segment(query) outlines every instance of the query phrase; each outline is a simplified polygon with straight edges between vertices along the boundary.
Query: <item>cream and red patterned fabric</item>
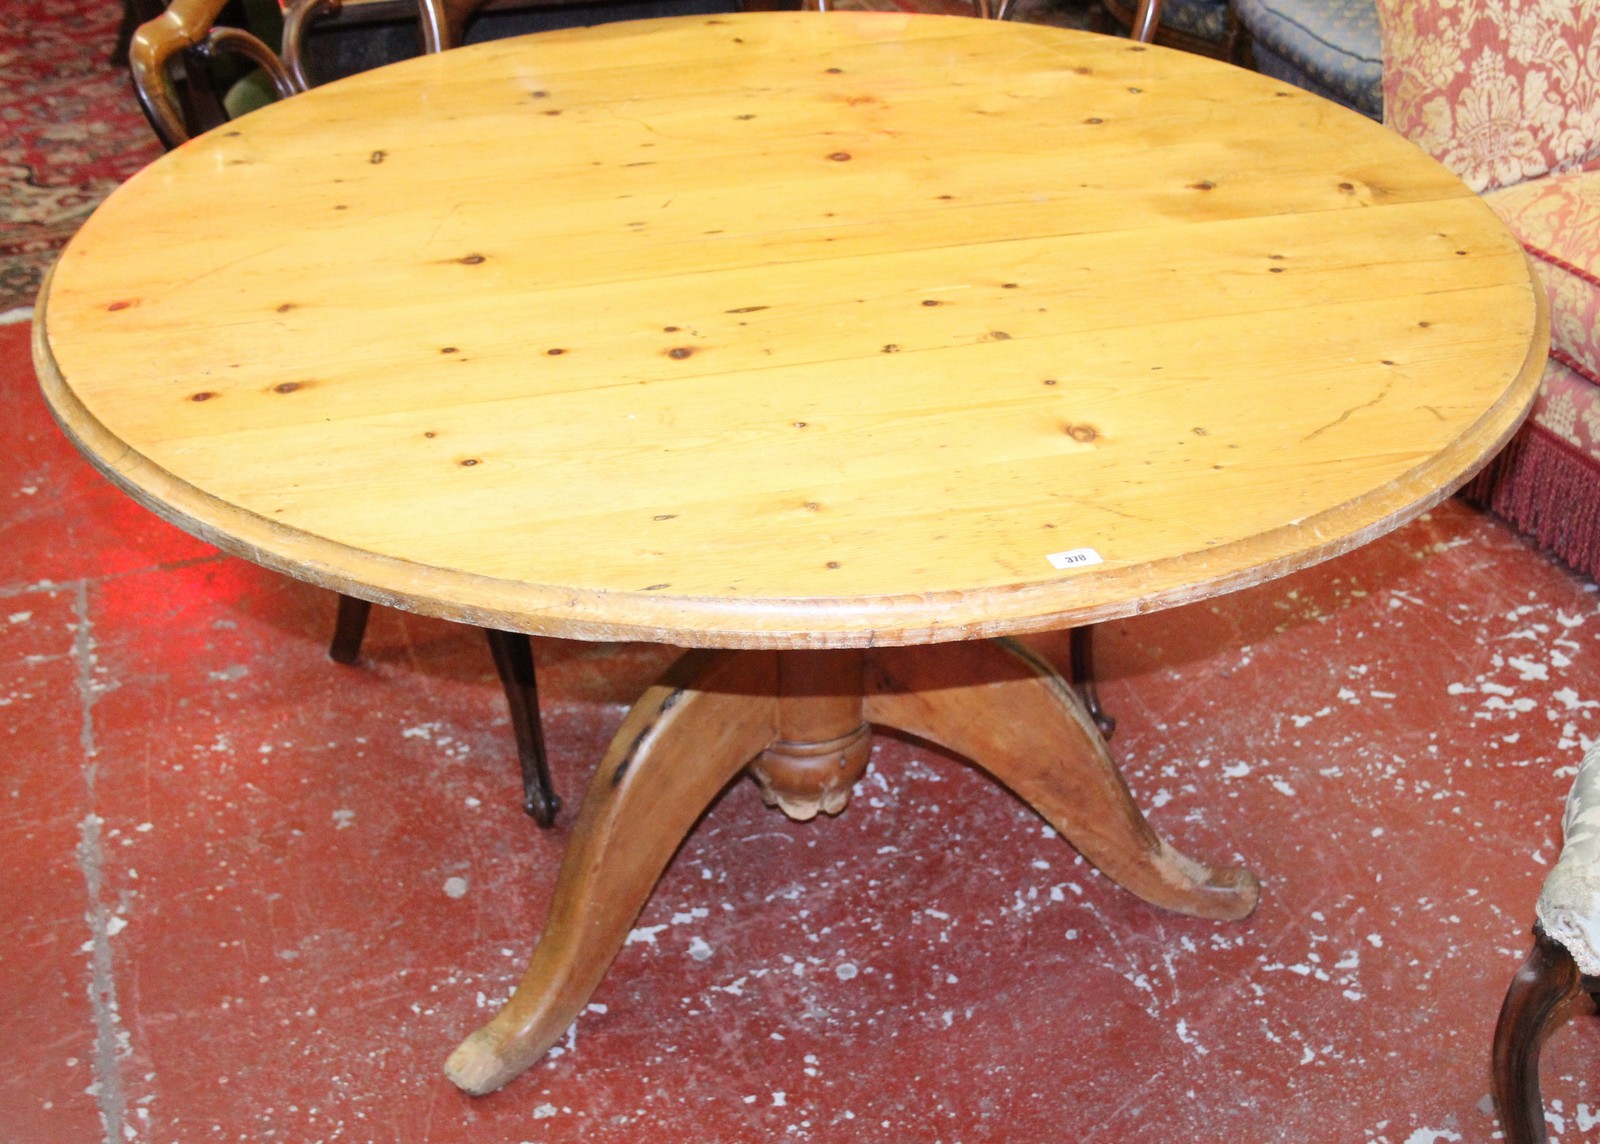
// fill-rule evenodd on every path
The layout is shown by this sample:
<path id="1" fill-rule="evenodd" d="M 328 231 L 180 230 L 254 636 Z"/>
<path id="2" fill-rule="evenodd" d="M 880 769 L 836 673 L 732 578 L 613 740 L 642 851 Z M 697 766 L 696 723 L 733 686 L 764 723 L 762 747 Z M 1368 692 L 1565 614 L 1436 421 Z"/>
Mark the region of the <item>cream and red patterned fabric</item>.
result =
<path id="1" fill-rule="evenodd" d="M 1583 974 L 1600 975 L 1600 744 L 1586 752 L 1568 798 L 1563 822 L 1564 844 L 1556 865 L 1546 879 L 1537 903 L 1536 916 L 1545 933 L 1565 947 Z"/>
<path id="2" fill-rule="evenodd" d="M 1594 0 L 1378 0 L 1383 37 L 1385 122 L 1444 162 L 1477 191 L 1507 186 L 1541 175 L 1580 168 L 1600 161 L 1600 9 Z"/>
<path id="3" fill-rule="evenodd" d="M 1583 573 L 1600 578 L 1600 0 L 1376 0 L 1383 38 L 1385 122 L 1439 159 L 1481 193 L 1528 249 L 1551 302 L 1551 358 L 1529 423 L 1469 491 L 1472 498 L 1488 506 Z"/>
<path id="4" fill-rule="evenodd" d="M 1550 359 L 1528 424 L 1508 453 L 1486 503 L 1580 571 L 1600 579 L 1600 170 L 1544 176 L 1484 196 L 1523 244 L 1549 296 L 1551 331 Z"/>
<path id="5" fill-rule="evenodd" d="M 1592 382 L 1600 385 L 1600 172 L 1586 172 L 1541 178 L 1489 194 L 1485 198 L 1532 255 L 1536 269 L 1550 293 L 1552 339 L 1555 355 Z"/>

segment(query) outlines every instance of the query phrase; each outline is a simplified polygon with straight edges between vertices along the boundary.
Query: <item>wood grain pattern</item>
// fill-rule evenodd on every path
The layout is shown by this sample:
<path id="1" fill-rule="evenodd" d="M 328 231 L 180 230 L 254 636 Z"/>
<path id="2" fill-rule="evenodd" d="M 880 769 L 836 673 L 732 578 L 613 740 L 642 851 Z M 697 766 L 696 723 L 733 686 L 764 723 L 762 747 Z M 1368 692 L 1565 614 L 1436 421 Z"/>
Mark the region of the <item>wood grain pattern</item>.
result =
<path id="1" fill-rule="evenodd" d="M 1513 239 L 1444 169 L 1375 124 L 1282 84 L 1179 53 L 1045 27 L 875 13 L 753 13 L 616 25 L 485 44 L 344 80 L 249 116 L 167 155 L 112 196 L 65 252 L 38 306 L 36 355 L 45 392 L 65 429 L 104 471 L 160 514 L 233 551 L 341 591 L 502 630 L 732 647 L 847 647 L 949 640 L 1089 623 L 1244 586 L 1356 547 L 1441 499 L 1509 437 L 1531 401 L 1546 348 L 1544 302 Z M 1103 564 L 1058 572 L 1048 554 L 1094 548 Z"/>

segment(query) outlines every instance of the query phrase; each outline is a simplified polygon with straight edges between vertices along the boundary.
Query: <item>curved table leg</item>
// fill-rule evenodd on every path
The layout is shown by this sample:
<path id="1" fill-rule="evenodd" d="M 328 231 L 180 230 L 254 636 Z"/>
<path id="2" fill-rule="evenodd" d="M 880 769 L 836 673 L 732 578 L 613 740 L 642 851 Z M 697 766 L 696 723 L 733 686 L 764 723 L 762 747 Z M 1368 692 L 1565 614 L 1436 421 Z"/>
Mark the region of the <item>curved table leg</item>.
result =
<path id="1" fill-rule="evenodd" d="M 1560 1021 L 1568 1003 L 1579 995 L 1584 984 L 1574 960 L 1563 947 L 1535 926 L 1535 942 L 1506 993 L 1494 1033 L 1492 1067 L 1494 1097 L 1508 1144 L 1541 1144 L 1547 1139 L 1539 1079 L 1539 1052 L 1544 1039 Z"/>
<path id="2" fill-rule="evenodd" d="M 456 1085 L 474 1095 L 496 1090 L 530 1065 L 564 1034 L 605 974 L 665 866 L 702 811 L 734 776 L 774 739 L 777 719 L 775 654 L 695 652 L 682 657 L 631 710 L 604 757 L 586 795 L 561 868 L 549 916 L 526 973 L 512 998 L 489 1023 L 470 1035 L 450 1057 L 444 1071 Z"/>
<path id="3" fill-rule="evenodd" d="M 970 641 L 910 648 L 874 649 L 868 658 L 866 710 L 869 719 L 927 738 L 969 758 L 1029 803 L 1089 861 L 1119 885 L 1149 903 L 1192 916 L 1221 920 L 1241 919 L 1254 909 L 1260 890 L 1255 876 L 1241 868 L 1215 870 L 1183 855 L 1156 834 L 1134 802 L 1088 711 L 1056 671 L 1011 641 Z"/>

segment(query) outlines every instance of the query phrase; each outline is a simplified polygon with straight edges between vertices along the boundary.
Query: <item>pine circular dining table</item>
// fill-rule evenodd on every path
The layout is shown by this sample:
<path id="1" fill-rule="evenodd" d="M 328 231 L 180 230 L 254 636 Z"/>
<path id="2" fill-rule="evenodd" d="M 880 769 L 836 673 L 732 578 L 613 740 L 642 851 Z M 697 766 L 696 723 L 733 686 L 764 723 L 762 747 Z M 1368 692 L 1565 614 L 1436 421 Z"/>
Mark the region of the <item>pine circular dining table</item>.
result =
<path id="1" fill-rule="evenodd" d="M 56 419 L 90 460 L 143 505 L 229 552 L 346 594 L 484 626 L 586 640 L 650 640 L 687 650 L 627 716 L 591 781 L 527 975 L 505 1007 L 449 1057 L 448 1076 L 473 1094 L 501 1087 L 560 1038 L 602 978 L 677 845 L 727 782 L 748 767 L 773 804 L 798 817 L 842 810 L 877 723 L 925 737 L 984 768 L 1031 805 L 1105 875 L 1147 902 L 1200 917 L 1239 919 L 1257 903 L 1256 879 L 1183 856 L 1145 821 L 1073 684 L 1009 636 L 1146 613 L 1262 582 L 1365 544 L 1444 498 L 1509 440 L 1533 399 L 1547 348 L 1545 303 L 1519 247 L 1482 201 L 1439 165 L 1379 125 L 1274 80 L 1177 52 L 1051 27 L 904 14 L 787 12 L 668 19 L 527 36 L 420 58 L 311 90 L 190 141 L 134 177 L 104 203 L 63 252 L 36 310 L 36 367 Z"/>

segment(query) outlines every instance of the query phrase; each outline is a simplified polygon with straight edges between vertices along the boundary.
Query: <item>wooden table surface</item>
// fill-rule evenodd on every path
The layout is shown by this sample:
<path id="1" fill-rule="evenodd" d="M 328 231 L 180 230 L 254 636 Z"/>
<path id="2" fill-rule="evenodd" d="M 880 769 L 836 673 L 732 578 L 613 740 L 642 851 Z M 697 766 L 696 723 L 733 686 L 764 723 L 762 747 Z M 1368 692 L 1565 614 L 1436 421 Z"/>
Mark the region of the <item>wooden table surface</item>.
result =
<path id="1" fill-rule="evenodd" d="M 36 358 L 54 412 L 90 458 L 147 505 L 221 546 L 327 586 L 437 615 L 546 634 L 726 647 L 845 647 L 929 642 L 1067 626 L 1185 601 L 1259 581 L 1355 547 L 1435 503 L 1508 438 L 1532 399 L 1546 347 L 1544 304 L 1517 245 L 1484 205 L 1441 167 L 1380 126 L 1278 82 L 1191 56 L 1048 27 L 874 13 L 758 13 L 625 24 L 484 44 L 361 75 L 255 113 L 166 155 L 111 196 L 67 248 L 39 305 Z M 1102 562 L 1057 569 L 1048 557 L 1085 548 Z"/>

